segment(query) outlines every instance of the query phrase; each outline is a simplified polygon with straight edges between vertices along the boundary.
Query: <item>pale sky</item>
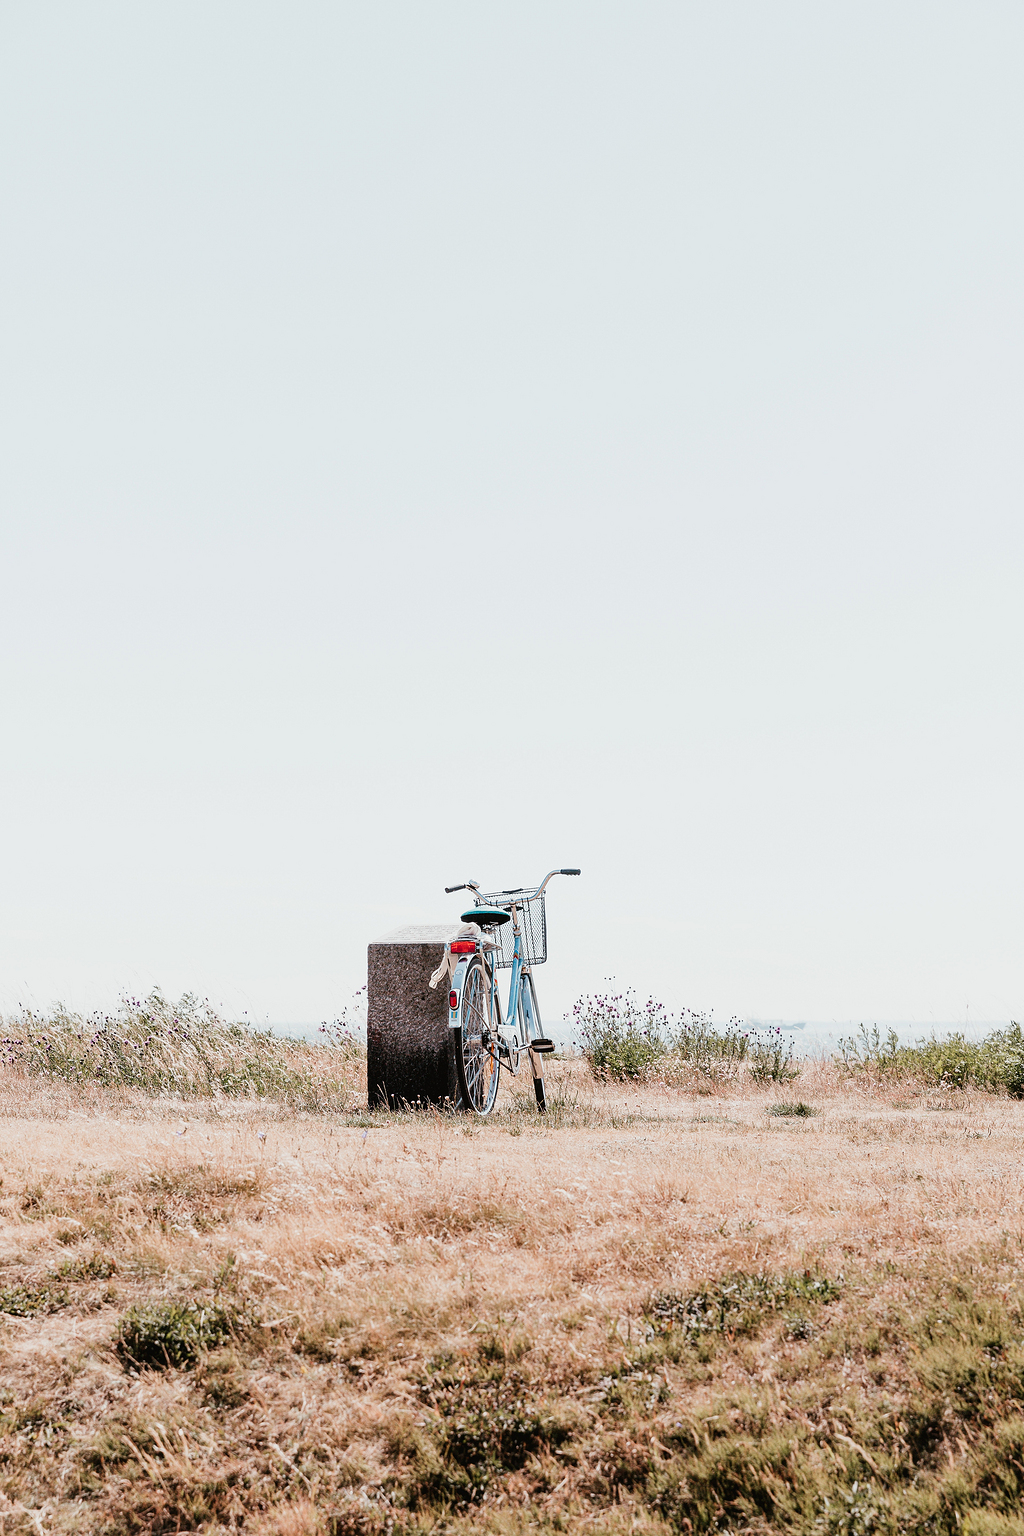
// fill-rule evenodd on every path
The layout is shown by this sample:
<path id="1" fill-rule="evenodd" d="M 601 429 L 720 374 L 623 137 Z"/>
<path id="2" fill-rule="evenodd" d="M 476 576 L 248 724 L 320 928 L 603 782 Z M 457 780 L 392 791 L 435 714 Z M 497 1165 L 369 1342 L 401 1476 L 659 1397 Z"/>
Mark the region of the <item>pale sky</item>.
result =
<path id="1" fill-rule="evenodd" d="M 1022 490 L 1024 486 L 1024 9 L 1016 3 L 551 3 L 5 3 L 0 6 L 0 869 L 0 1006 L 110 1007 L 121 992 L 193 990 L 257 1021 L 333 1018 L 365 978 L 365 944 L 394 926 L 458 916 L 443 886 L 475 876 L 489 889 L 578 863 L 582 879 L 552 883 L 541 1006 L 552 1019 L 609 976 L 679 1006 L 772 1018 L 941 1020 L 1022 1018 Z"/>

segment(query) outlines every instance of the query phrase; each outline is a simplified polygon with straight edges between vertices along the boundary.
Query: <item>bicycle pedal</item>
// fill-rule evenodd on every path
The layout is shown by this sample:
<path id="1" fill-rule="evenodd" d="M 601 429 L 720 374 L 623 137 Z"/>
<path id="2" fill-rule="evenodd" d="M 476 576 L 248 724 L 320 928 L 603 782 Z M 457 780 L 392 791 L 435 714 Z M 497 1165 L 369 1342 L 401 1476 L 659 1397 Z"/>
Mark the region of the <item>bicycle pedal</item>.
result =
<path id="1" fill-rule="evenodd" d="M 556 1049 L 554 1041 L 548 1038 L 540 1037 L 530 1042 L 530 1047 L 535 1053 L 542 1054 L 553 1053 Z"/>

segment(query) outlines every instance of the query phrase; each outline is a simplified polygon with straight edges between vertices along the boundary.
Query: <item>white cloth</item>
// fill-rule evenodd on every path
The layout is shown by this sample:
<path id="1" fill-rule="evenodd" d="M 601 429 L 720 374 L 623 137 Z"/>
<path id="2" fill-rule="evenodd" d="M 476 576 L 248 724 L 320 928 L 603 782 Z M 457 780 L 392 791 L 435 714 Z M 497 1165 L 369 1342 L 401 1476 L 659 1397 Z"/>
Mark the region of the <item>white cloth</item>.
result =
<path id="1" fill-rule="evenodd" d="M 449 983 L 453 980 L 456 967 L 460 958 L 451 953 L 451 940 L 445 947 L 444 954 L 440 964 L 429 980 L 429 987 L 434 990 L 447 975 Z M 466 923 L 460 927 L 455 939 L 474 939 L 484 952 L 499 949 L 499 945 L 484 937 L 479 925 Z"/>
<path id="2" fill-rule="evenodd" d="M 459 957 L 453 956 L 450 941 L 445 947 L 444 954 L 440 964 L 430 978 L 429 985 L 431 989 L 435 989 L 446 976 L 450 985 Z M 464 923 L 456 934 L 455 939 L 472 939 L 480 943 L 482 937 L 482 931 L 477 924 Z M 485 943 L 485 948 L 495 947 Z"/>

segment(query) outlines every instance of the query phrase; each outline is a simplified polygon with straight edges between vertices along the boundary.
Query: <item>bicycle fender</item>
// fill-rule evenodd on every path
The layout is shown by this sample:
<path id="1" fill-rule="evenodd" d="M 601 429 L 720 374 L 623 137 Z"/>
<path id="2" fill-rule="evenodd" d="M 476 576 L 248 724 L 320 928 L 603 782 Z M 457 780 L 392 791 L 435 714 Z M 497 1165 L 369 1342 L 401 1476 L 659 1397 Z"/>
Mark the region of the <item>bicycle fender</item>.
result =
<path id="1" fill-rule="evenodd" d="M 450 1030 L 460 1027 L 460 1019 L 461 995 L 466 972 L 473 956 L 469 956 L 458 959 L 450 984 L 449 1001 L 449 1017 L 448 1026 Z M 452 998 L 456 1001 L 452 1007 Z"/>

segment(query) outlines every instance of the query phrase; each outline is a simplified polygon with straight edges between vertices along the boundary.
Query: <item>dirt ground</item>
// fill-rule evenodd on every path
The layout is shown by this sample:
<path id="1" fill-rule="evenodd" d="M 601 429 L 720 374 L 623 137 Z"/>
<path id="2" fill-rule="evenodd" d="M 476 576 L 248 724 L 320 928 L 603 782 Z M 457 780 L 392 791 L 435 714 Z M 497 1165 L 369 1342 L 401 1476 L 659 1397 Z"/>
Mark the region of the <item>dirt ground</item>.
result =
<path id="1" fill-rule="evenodd" d="M 441 1113 L 294 1117 L 257 1103 L 172 1104 L 7 1081 L 0 1093 L 0 1287 L 3 1406 L 0 1446 L 0 1530 L 337 1532 L 397 1529 L 728 1530 L 961 1529 L 1015 1531 L 1012 1499 L 969 1481 L 982 1443 L 997 1431 L 947 1395 L 951 1423 L 922 1449 L 907 1419 L 917 1390 L 906 1338 L 948 1293 L 968 1308 L 1002 1306 L 1011 1338 L 1024 1244 L 1024 1105 L 1004 1098 L 842 1083 L 828 1063 L 808 1066 L 798 1081 L 767 1092 L 740 1080 L 707 1092 L 594 1085 L 579 1063 L 554 1063 L 553 1112 L 545 1119 L 506 1094 L 487 1123 Z M 145 1328 L 172 1327 L 207 1308 L 215 1330 L 183 1355 L 139 1359 Z M 716 1420 L 731 1427 L 726 1442 L 760 1447 L 731 1484 L 705 1466 Z M 742 1317 L 721 1303 L 723 1276 L 761 1287 Z M 764 1446 L 802 1415 L 811 1428 L 794 1440 L 789 1471 Z M 720 1308 L 720 1324 L 693 1324 L 695 1295 Z M 1019 1414 L 1012 1381 L 1000 1400 L 999 1425 Z M 865 1486 L 872 1489 L 874 1525 L 855 1522 Z M 812 1276 L 832 1288 L 823 1307 L 806 1288 Z M 797 1100 L 814 1114 L 770 1113 Z M 959 1462 L 966 1495 L 948 1481 Z"/>

